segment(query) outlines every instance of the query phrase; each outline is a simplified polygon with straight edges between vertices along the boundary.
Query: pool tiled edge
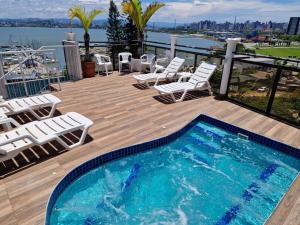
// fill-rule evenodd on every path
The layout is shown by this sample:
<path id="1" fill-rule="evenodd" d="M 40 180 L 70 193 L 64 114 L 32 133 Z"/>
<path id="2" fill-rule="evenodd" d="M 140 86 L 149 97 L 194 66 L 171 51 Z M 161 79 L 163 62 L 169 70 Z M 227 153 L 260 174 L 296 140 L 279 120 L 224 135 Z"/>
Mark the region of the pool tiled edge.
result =
<path id="1" fill-rule="evenodd" d="M 161 146 L 174 140 L 183 134 L 197 123 L 197 122 L 202 121 L 206 122 L 223 129 L 236 134 L 240 133 L 247 136 L 249 140 L 254 141 L 261 144 L 286 153 L 295 157 L 300 158 L 300 150 L 296 148 L 271 139 L 254 133 L 249 131 L 224 122 L 211 117 L 206 115 L 201 114 L 197 117 L 191 122 L 187 125 L 178 131 L 170 135 L 164 137 L 140 144 L 135 145 L 112 151 L 106 154 L 99 156 L 84 163 L 80 165 L 74 169 L 64 177 L 61 180 L 56 186 L 53 191 L 48 201 L 46 213 L 45 224 L 50 225 L 49 221 L 51 212 L 55 203 L 57 199 L 66 187 L 75 180 L 83 174 L 110 161 L 149 150 L 149 149 Z"/>

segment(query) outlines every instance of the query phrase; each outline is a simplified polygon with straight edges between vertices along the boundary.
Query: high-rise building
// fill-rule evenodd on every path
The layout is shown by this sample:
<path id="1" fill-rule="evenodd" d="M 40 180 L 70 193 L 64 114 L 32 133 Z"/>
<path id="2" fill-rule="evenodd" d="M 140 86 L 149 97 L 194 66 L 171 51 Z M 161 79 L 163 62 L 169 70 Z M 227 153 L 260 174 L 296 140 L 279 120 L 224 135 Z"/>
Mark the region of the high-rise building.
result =
<path id="1" fill-rule="evenodd" d="M 291 17 L 289 23 L 287 31 L 287 34 L 291 35 L 295 35 L 300 34 L 300 17 Z"/>

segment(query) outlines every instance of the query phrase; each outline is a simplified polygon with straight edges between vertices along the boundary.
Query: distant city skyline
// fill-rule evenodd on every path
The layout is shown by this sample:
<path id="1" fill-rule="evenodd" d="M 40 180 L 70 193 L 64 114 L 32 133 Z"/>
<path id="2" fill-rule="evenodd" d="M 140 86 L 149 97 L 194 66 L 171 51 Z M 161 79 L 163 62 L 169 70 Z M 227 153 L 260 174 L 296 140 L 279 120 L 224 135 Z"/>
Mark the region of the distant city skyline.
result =
<path id="1" fill-rule="evenodd" d="M 300 16 L 300 0 L 294 0 L 216 0 L 160 0 L 160 2 L 166 3 L 166 7 L 162 9 L 153 17 L 152 22 L 172 22 L 171 20 L 176 19 L 177 23 L 188 23 L 203 20 L 213 20 L 218 22 L 233 21 L 236 15 L 237 19 L 237 22 L 243 22 L 249 20 L 254 21 L 258 20 L 260 21 L 289 22 L 289 18 L 293 16 Z M 109 5 L 109 0 L 66 0 L 62 1 L 56 0 L 38 0 L 0 0 L 1 6 L 6 8 L 0 11 L 0 18 L 67 18 L 67 11 L 69 7 L 76 4 L 86 6 L 88 9 L 93 8 L 100 8 L 105 9 L 106 13 L 98 17 L 98 19 L 106 19 Z M 146 0 L 142 1 L 145 6 L 154 0 Z M 116 4 L 120 6 L 122 0 L 115 0 Z"/>

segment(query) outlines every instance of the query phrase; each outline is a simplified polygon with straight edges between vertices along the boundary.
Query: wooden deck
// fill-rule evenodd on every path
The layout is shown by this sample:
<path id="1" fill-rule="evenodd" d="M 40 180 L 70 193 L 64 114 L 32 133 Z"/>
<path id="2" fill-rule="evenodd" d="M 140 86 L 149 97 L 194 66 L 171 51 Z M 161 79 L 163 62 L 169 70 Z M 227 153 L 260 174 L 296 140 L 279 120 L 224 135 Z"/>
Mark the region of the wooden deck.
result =
<path id="1" fill-rule="evenodd" d="M 157 93 L 153 89 L 142 90 L 133 85 L 135 83 L 131 75 L 121 76 L 115 74 L 108 77 L 98 77 L 62 84 L 62 91 L 55 94 L 64 101 L 58 108 L 61 113 L 76 111 L 92 119 L 95 123 L 89 133 L 91 137 L 88 143 L 71 151 L 65 151 L 54 147 L 49 151 L 46 145 L 45 148 L 35 148 L 25 151 L 23 155 L 18 156 L 14 162 L 8 162 L 0 167 L 3 176 L 0 182 L 0 224 L 7 225 L 17 224 L 22 225 L 34 225 L 43 224 L 47 201 L 52 190 L 59 180 L 74 167 L 96 156 L 120 147 L 142 142 L 172 133 L 186 124 L 199 114 L 203 113 L 266 136 L 300 148 L 300 131 L 297 129 L 225 101 L 218 101 L 204 93 L 189 95 L 187 100 L 181 103 L 171 104 L 169 100 L 156 97 Z M 278 209 L 267 223 L 272 225 L 291 224 L 300 224 L 300 176 L 281 203 Z M 19 164 L 17 168 L 14 163 Z"/>

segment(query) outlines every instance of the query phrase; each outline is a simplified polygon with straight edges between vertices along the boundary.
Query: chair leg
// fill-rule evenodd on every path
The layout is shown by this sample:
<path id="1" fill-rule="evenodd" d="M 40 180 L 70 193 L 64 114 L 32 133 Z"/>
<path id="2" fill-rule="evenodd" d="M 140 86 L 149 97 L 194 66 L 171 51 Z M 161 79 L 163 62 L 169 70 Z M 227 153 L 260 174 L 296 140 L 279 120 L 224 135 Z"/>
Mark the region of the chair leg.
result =
<path id="1" fill-rule="evenodd" d="M 185 90 L 182 95 L 180 99 L 175 102 L 182 102 L 184 99 L 187 93 L 187 90 Z"/>
<path id="2" fill-rule="evenodd" d="M 73 143 L 75 144 L 69 146 L 69 149 L 72 149 L 79 146 L 83 145 L 87 135 L 89 128 L 84 128 L 84 129 L 79 141 L 77 143 Z"/>
<path id="3" fill-rule="evenodd" d="M 148 81 L 146 79 L 145 83 L 148 88 L 150 88 L 150 85 Z"/>
<path id="4" fill-rule="evenodd" d="M 212 89 L 210 84 L 209 83 L 207 84 L 209 93 L 212 97 L 213 94 Z"/>
<path id="5" fill-rule="evenodd" d="M 173 101 L 176 103 L 177 101 L 173 93 L 170 93 L 170 95 Z"/>
<path id="6" fill-rule="evenodd" d="M 107 77 L 108 75 L 108 70 L 107 65 L 105 65 L 106 75 Z"/>

